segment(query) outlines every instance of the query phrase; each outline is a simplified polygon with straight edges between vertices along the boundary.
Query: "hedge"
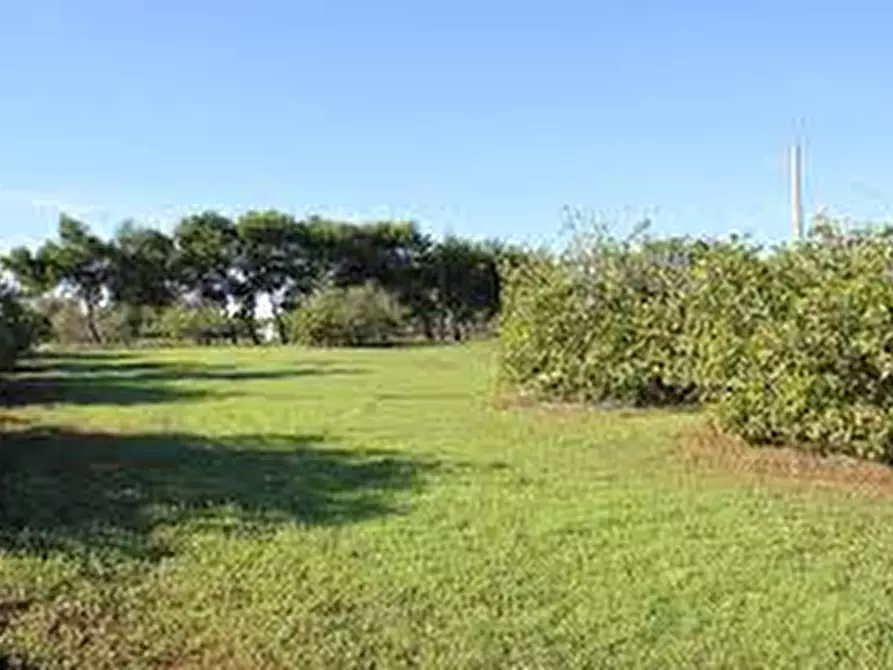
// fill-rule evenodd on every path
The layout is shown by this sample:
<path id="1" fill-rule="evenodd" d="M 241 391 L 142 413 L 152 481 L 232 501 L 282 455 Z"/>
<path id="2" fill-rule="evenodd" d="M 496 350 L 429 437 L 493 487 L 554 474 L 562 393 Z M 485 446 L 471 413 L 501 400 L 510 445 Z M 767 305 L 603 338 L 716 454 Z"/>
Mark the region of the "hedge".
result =
<path id="1" fill-rule="evenodd" d="M 392 343 L 400 336 L 407 324 L 405 312 L 387 291 L 372 282 L 363 285 L 346 287 L 326 286 L 315 293 L 292 314 L 292 338 L 295 343 L 307 346 L 338 347 L 381 345 Z"/>
<path id="2" fill-rule="evenodd" d="M 543 257 L 505 272 L 505 298 L 500 318 L 501 369 L 505 379 L 519 390 L 543 399 L 647 406 L 696 402 L 705 404 L 722 427 L 756 444 L 786 444 L 823 453 L 835 452 L 893 462 L 893 244 L 887 233 L 868 230 L 845 236 L 832 226 L 818 227 L 807 241 L 766 250 L 737 238 L 719 241 L 681 239 L 626 241 L 596 238 L 559 257 Z"/>

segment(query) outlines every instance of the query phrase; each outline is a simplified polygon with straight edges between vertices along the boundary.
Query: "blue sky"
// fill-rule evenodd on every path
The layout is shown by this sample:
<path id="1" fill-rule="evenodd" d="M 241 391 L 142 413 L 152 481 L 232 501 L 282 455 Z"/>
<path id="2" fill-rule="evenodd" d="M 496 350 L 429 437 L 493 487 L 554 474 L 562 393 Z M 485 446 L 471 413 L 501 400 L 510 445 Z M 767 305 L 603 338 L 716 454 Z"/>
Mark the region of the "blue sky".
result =
<path id="1" fill-rule="evenodd" d="M 893 43 L 889 38 L 893 9 L 882 2 L 709 2 L 705 0 L 572 2 L 300 0 L 0 0 L 0 245 L 30 242 L 52 234 L 61 207 L 108 233 L 120 219 L 133 218 L 167 227 L 184 212 L 212 206 L 230 212 L 256 207 L 276 207 L 300 213 L 313 211 L 351 218 L 416 217 L 427 230 L 543 242 L 560 231 L 562 205 L 580 206 L 622 225 L 650 213 L 658 232 L 717 235 L 735 230 L 771 240 L 786 236 L 790 227 L 784 151 L 802 117 L 808 171 L 806 203 L 859 218 L 882 218 L 893 204 L 893 89 L 888 85 Z"/>

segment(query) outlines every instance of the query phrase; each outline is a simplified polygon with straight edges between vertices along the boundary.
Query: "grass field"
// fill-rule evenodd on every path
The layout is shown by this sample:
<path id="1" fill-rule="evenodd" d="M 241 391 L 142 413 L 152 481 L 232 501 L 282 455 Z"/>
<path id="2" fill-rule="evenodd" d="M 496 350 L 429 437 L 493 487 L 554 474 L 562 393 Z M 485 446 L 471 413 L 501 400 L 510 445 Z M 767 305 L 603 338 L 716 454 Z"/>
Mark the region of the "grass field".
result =
<path id="1" fill-rule="evenodd" d="M 332 352 L 291 349 L 222 349 L 57 355 L 34 364 L 11 388 L 7 432 L 0 445 L 0 657 L 35 668 L 250 668 L 893 667 L 893 565 L 893 507 L 886 496 L 887 473 L 768 456 L 729 458 L 684 436 L 704 421 L 697 413 L 606 413 L 494 405 L 492 350 L 484 344 L 463 347 Z"/>

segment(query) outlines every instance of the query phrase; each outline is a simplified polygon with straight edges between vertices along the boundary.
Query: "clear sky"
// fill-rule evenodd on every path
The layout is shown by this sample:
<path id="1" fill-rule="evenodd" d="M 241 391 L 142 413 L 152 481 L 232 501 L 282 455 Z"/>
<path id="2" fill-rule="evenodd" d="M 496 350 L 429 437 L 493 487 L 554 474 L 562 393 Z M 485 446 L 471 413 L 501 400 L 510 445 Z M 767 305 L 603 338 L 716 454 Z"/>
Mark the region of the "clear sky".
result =
<path id="1" fill-rule="evenodd" d="M 882 2 L 651 0 L 515 2 L 489 0 L 438 2 L 382 0 L 0 0 L 0 245 L 31 241 L 52 233 L 61 206 L 105 232 L 128 216 L 167 227 L 183 212 L 212 206 L 229 212 L 262 206 L 356 218 L 416 217 L 427 230 L 542 242 L 555 237 L 564 205 L 580 206 L 623 224 L 650 213 L 660 233 L 720 234 L 734 230 L 776 240 L 790 231 L 785 152 L 799 117 L 803 119 L 808 173 L 806 204 L 862 218 L 882 218 L 893 203 L 892 7 Z"/>

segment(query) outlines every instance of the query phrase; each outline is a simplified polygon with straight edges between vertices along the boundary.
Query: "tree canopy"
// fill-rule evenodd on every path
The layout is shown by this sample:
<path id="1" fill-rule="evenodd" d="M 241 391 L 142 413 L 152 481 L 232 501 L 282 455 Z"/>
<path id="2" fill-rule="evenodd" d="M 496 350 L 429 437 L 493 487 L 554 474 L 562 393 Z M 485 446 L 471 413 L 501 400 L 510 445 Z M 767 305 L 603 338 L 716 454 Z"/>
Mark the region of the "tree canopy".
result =
<path id="1" fill-rule="evenodd" d="M 453 236 L 438 240 L 422 232 L 414 221 L 382 221 L 363 224 L 331 220 L 316 216 L 303 219 L 273 209 L 249 211 L 234 219 L 210 210 L 181 219 L 170 233 L 125 220 L 109 239 L 103 239 L 86 224 L 67 215 L 60 216 L 57 236 L 35 249 L 15 248 L 3 259 L 3 267 L 11 273 L 22 291 L 32 298 L 73 300 L 84 317 L 89 339 L 98 344 L 103 340 L 102 322 L 111 310 L 118 310 L 132 338 L 147 334 L 151 315 L 176 309 L 186 313 L 161 319 L 161 323 L 202 323 L 235 341 L 240 338 L 260 342 L 261 305 L 280 341 L 290 340 L 289 314 L 326 286 L 341 288 L 374 285 L 391 296 L 401 307 L 413 332 L 431 338 L 460 338 L 494 318 L 499 304 L 499 265 L 524 251 L 495 241 L 481 242 Z M 68 313 L 53 302 L 54 313 Z"/>

